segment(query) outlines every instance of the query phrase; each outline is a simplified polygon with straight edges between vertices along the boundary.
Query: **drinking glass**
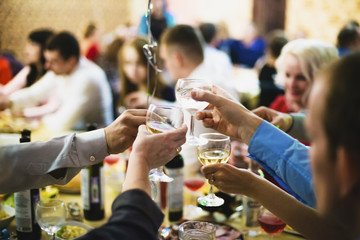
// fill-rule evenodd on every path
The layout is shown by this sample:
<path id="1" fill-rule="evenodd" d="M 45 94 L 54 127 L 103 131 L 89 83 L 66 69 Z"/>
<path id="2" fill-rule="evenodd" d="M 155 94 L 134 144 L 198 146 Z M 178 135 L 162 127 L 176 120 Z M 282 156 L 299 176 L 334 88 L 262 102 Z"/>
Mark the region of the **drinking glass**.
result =
<path id="1" fill-rule="evenodd" d="M 270 234 L 270 239 L 273 239 L 273 235 L 277 234 L 281 232 L 282 232 L 286 225 L 283 221 L 268 210 L 262 206 L 261 205 L 258 218 L 258 222 L 262 230 L 269 234 Z"/>
<path id="2" fill-rule="evenodd" d="M 50 237 L 51 235 L 53 240 L 55 239 L 55 234 L 61 227 L 65 223 L 66 215 L 65 205 L 63 201 L 62 200 L 54 199 L 49 199 L 51 200 L 42 201 L 38 201 L 35 208 L 35 216 L 38 223 L 42 230 L 44 230 Z"/>
<path id="3" fill-rule="evenodd" d="M 197 152 L 198 158 L 202 165 L 207 165 L 221 163 L 226 163 L 229 159 L 231 148 L 230 137 L 219 133 L 204 133 L 199 136 L 202 143 L 197 146 Z M 213 191 L 213 185 L 210 184 L 210 189 L 208 195 L 204 196 L 198 198 L 198 203 L 201 205 L 211 207 L 221 206 L 224 202 L 223 199 L 216 196 Z"/>
<path id="4" fill-rule="evenodd" d="M 175 87 L 176 97 L 182 107 L 183 108 L 190 113 L 191 117 L 190 124 L 190 134 L 187 138 L 186 143 L 193 145 L 198 145 L 200 140 L 194 135 L 194 127 L 195 113 L 204 109 L 208 106 L 209 103 L 204 101 L 197 101 L 192 98 L 191 95 L 192 90 L 195 90 L 212 91 L 212 83 L 210 80 L 202 79 L 192 79 L 184 78 L 178 80 Z"/>
<path id="5" fill-rule="evenodd" d="M 183 114 L 182 109 L 174 106 L 164 106 L 160 105 L 150 104 L 147 112 L 146 121 L 146 126 L 149 132 L 153 134 L 161 133 L 179 128 L 183 123 Z M 170 182 L 174 179 L 166 175 L 163 171 L 163 166 L 158 168 L 151 171 L 150 176 L 150 180 L 153 181 Z"/>
<path id="6" fill-rule="evenodd" d="M 183 223 L 179 226 L 179 236 L 180 240 L 194 240 L 192 239 L 201 240 L 215 240 L 215 238 L 216 226 L 213 224 L 208 222 L 192 221 L 188 221 Z"/>

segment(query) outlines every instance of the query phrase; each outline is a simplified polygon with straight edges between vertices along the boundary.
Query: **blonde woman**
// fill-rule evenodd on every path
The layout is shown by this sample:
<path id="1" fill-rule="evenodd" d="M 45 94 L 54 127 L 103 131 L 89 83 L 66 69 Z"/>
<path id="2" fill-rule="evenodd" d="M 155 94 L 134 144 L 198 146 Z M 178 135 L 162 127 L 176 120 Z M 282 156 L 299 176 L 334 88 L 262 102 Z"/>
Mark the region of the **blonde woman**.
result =
<path id="1" fill-rule="evenodd" d="M 278 74 L 276 81 L 284 85 L 285 95 L 280 95 L 271 103 L 270 108 L 285 113 L 295 113 L 307 108 L 308 96 L 313 84 L 314 78 L 318 71 L 324 66 L 337 59 L 338 59 L 338 52 L 335 46 L 331 44 L 318 40 L 310 39 L 297 39 L 286 44 L 282 50 L 280 55 L 275 64 Z"/>

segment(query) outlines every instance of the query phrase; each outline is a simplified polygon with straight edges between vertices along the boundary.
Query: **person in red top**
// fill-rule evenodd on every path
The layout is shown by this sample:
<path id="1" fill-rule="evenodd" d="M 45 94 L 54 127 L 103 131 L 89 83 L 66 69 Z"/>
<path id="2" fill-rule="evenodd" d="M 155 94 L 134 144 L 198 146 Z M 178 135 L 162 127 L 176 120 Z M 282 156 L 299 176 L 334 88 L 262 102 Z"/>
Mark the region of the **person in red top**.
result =
<path id="1" fill-rule="evenodd" d="M 277 96 L 274 101 L 270 104 L 270 108 L 285 113 L 296 113 L 306 109 L 308 100 L 309 93 L 313 84 L 313 80 L 319 69 L 320 69 L 325 65 L 338 58 L 338 54 L 335 46 L 332 45 L 319 40 L 307 39 L 298 39 L 290 42 L 285 45 L 279 57 L 276 62 L 276 66 L 278 74 L 277 79 L 279 81 L 284 85 L 285 94 Z"/>
<path id="2" fill-rule="evenodd" d="M 0 57 L 0 88 L 2 84 L 3 85 L 6 85 L 12 78 L 12 73 L 9 61 L 5 58 L 1 56 Z"/>

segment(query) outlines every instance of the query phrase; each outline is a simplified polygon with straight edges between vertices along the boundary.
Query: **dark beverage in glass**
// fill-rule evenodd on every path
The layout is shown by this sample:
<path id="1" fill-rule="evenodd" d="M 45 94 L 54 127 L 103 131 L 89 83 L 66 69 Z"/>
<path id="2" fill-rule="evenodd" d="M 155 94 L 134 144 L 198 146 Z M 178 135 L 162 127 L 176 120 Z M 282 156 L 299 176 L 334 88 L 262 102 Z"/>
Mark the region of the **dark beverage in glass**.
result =
<path id="1" fill-rule="evenodd" d="M 282 232 L 286 225 L 283 221 L 274 215 L 263 215 L 258 218 L 258 221 L 261 228 L 266 232 L 270 234 L 276 234 Z"/>

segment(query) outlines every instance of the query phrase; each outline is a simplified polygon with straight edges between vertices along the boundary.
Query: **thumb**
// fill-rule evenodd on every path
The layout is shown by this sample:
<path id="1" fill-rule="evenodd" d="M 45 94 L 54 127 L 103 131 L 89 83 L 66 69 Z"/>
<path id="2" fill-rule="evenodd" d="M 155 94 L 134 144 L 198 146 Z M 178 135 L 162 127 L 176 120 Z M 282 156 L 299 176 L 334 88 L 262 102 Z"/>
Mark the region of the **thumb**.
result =
<path id="1" fill-rule="evenodd" d="M 216 106 L 218 106 L 219 100 L 221 100 L 221 97 L 212 93 L 208 92 L 209 91 L 197 90 L 193 90 L 191 93 L 191 97 L 196 100 L 199 101 L 204 101 L 208 102 L 213 105 Z"/>

